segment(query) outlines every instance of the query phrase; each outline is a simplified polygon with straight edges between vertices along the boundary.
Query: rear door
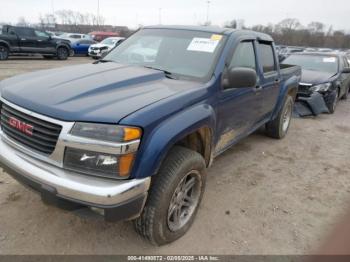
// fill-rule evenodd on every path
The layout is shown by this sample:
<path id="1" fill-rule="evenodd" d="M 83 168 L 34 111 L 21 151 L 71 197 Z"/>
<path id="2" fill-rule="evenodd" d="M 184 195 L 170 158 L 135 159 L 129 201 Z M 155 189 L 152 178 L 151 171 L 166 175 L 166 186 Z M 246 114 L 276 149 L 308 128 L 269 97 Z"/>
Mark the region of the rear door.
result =
<path id="1" fill-rule="evenodd" d="M 217 142 L 216 153 L 219 153 L 236 141 L 241 136 L 245 134 L 248 130 L 253 128 L 261 119 L 261 107 L 262 103 L 261 96 L 261 92 L 255 87 L 250 88 L 229 88 L 223 89 L 219 95 L 220 96 L 218 108 L 218 130 L 221 135 Z M 241 41 L 235 49 L 233 54 L 229 61 L 227 69 L 233 67 L 245 67 L 257 70 L 258 66 L 257 63 L 255 45 L 253 40 Z"/>
<path id="2" fill-rule="evenodd" d="M 264 118 L 268 118 L 272 113 L 276 105 L 280 89 L 280 81 L 281 83 L 280 75 L 278 71 L 277 60 L 275 56 L 274 47 L 272 42 L 263 42 L 259 41 L 257 45 L 258 49 L 260 69 L 262 73 L 262 78 L 260 82 L 260 87 L 262 91 L 262 110 Z"/>
<path id="3" fill-rule="evenodd" d="M 18 42 L 19 40 L 20 51 L 25 52 L 34 53 L 38 51 L 37 38 L 34 32 L 34 29 L 28 28 L 15 28 L 15 31 L 19 39 Z"/>
<path id="4" fill-rule="evenodd" d="M 8 38 L 10 45 L 11 52 L 18 52 L 20 50 L 19 39 L 16 33 L 13 28 L 8 28 L 8 31 L 5 32 L 5 34 Z"/>

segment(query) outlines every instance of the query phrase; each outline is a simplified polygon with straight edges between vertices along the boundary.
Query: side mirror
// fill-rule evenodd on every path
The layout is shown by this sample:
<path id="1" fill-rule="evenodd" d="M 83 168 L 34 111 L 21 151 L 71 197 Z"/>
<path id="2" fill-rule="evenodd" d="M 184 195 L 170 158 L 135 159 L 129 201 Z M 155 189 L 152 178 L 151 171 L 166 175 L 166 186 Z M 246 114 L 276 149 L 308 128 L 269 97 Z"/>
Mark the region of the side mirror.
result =
<path id="1" fill-rule="evenodd" d="M 350 73 L 350 67 L 345 67 L 342 72 L 343 73 Z"/>
<path id="2" fill-rule="evenodd" d="M 257 74 L 255 70 L 249 68 L 237 67 L 232 67 L 227 70 L 225 77 L 224 75 L 223 84 L 225 89 L 234 88 L 251 88 L 256 86 L 257 82 Z"/>

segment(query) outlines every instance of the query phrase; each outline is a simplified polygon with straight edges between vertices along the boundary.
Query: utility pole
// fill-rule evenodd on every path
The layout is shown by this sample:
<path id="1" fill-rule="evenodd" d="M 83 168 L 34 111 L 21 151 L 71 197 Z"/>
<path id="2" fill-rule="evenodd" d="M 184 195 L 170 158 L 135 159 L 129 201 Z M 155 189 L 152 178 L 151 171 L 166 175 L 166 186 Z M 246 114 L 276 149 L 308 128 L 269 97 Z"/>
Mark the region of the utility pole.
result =
<path id="1" fill-rule="evenodd" d="M 100 0 L 97 0 L 97 24 L 99 27 L 100 23 Z"/>
<path id="2" fill-rule="evenodd" d="M 210 3 L 212 3 L 208 0 L 207 3 L 207 13 L 206 24 L 209 25 L 209 15 Z"/>
<path id="3" fill-rule="evenodd" d="M 53 16 L 55 12 L 54 5 L 54 0 L 51 0 L 51 6 L 52 14 Z"/>
<path id="4" fill-rule="evenodd" d="M 163 24 L 162 23 L 162 8 L 159 8 L 159 25 Z"/>

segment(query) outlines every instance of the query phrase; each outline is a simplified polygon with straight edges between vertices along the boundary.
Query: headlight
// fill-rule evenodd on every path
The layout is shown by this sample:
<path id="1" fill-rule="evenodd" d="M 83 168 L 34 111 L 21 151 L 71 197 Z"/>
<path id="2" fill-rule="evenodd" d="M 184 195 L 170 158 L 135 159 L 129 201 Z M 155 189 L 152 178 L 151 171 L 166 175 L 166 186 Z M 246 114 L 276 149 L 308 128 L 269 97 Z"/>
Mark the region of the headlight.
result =
<path id="1" fill-rule="evenodd" d="M 310 89 L 310 91 L 319 92 L 323 92 L 328 91 L 328 89 L 333 85 L 330 83 L 323 83 L 325 84 L 321 84 L 313 86 Z"/>
<path id="2" fill-rule="evenodd" d="M 129 177 L 136 153 L 125 154 L 121 155 L 102 152 L 91 151 L 72 147 L 67 147 L 65 151 L 64 162 L 64 168 L 75 171 L 91 175 L 100 176 L 111 178 L 115 178 L 124 179 Z M 123 143 L 141 139 L 142 132 L 140 128 L 102 124 L 76 123 L 73 127 L 70 133 L 71 135 L 81 137 L 112 143 Z"/>
<path id="3" fill-rule="evenodd" d="M 134 154 L 119 155 L 115 155 L 85 150 L 67 147 L 65 152 L 64 163 L 64 167 L 67 169 L 91 175 L 97 176 L 101 176 L 110 178 L 114 178 L 125 179 L 129 177 L 132 166 L 134 159 Z"/>
<path id="4" fill-rule="evenodd" d="M 113 125 L 105 124 L 81 123 L 75 123 L 70 133 L 75 136 L 77 136 L 99 140 L 104 141 L 121 143 L 122 142 L 126 142 L 142 138 L 140 137 L 142 132 L 140 128 L 134 127 L 129 127 Z"/>

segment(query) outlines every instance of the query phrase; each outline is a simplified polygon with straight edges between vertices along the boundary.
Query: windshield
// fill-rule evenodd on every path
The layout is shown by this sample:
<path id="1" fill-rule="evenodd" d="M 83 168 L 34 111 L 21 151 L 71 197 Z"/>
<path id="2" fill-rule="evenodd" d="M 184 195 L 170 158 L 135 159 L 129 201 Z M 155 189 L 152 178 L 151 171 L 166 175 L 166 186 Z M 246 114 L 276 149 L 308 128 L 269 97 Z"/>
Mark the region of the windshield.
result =
<path id="1" fill-rule="evenodd" d="M 332 73 L 336 74 L 338 71 L 338 58 L 333 56 L 303 55 L 292 55 L 283 61 L 283 64 L 288 64 L 301 66 L 303 70 L 308 70 L 324 72 Z"/>
<path id="2" fill-rule="evenodd" d="M 102 44 L 111 45 L 113 45 L 119 40 L 117 39 L 108 38 L 104 40 L 100 43 Z"/>
<path id="3" fill-rule="evenodd" d="M 224 36 L 205 32 L 184 30 L 162 29 L 144 29 L 130 37 L 105 57 L 105 60 L 126 64 L 155 68 L 181 77 L 186 77 L 204 80 L 208 80 L 211 76 L 214 66 L 226 39 Z"/>

